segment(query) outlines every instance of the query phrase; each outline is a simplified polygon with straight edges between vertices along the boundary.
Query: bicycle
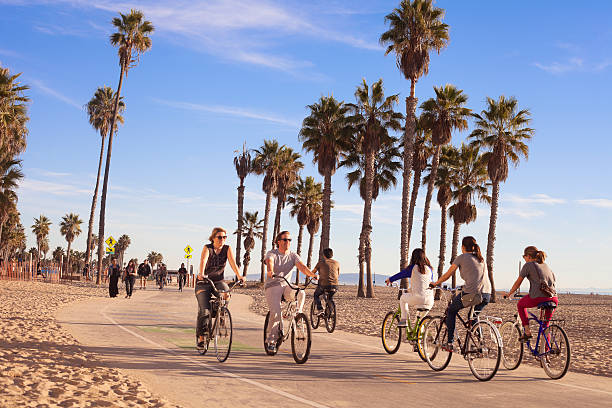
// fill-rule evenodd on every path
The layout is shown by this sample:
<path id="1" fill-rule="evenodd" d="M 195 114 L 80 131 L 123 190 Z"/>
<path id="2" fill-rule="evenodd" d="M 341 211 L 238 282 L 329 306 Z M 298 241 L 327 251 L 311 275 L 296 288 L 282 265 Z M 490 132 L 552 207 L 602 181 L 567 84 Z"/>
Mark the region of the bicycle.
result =
<path id="1" fill-rule="evenodd" d="M 277 353 L 281 344 L 291 336 L 292 354 L 294 359 L 297 364 L 304 364 L 308 359 L 311 346 L 311 338 L 310 325 L 305 314 L 297 310 L 297 301 L 299 292 L 304 290 L 310 284 L 310 280 L 307 281 L 303 288 L 291 284 L 285 277 L 281 277 L 292 289 L 296 291 L 293 301 L 288 302 L 283 299 L 283 303 L 281 306 L 281 316 L 279 324 L 279 334 L 275 350 L 271 352 L 266 346 L 266 342 L 268 335 L 268 329 L 270 318 L 270 312 L 267 313 L 265 320 L 263 338 L 264 349 L 267 355 L 273 356 Z"/>
<path id="2" fill-rule="evenodd" d="M 401 312 L 400 305 L 397 310 L 388 312 L 383 320 L 381 331 L 381 336 L 383 347 L 388 354 L 393 354 L 398 351 L 402 340 L 402 327 L 399 327 Z M 423 336 L 425 324 L 432 317 L 426 316 L 431 308 L 417 308 L 416 318 L 413 325 L 409 315 L 407 318 L 407 325 L 404 330 L 406 341 L 413 345 L 413 351 L 417 352 L 422 361 L 427 361 L 423 349 Z M 400 289 L 400 293 L 408 289 Z"/>
<path id="3" fill-rule="evenodd" d="M 323 306 L 323 313 L 319 314 L 316 309 L 315 300 L 311 304 L 310 313 L 311 325 L 313 329 L 317 329 L 319 326 L 321 318 L 325 323 L 326 329 L 330 334 L 335 330 L 337 317 L 336 312 L 336 306 L 332 296 L 338 291 L 335 289 L 325 290 L 320 298 Z"/>
<path id="4" fill-rule="evenodd" d="M 540 311 L 540 318 L 536 317 L 532 312 L 527 312 L 530 316 L 528 320 L 538 323 L 538 332 L 535 345 L 532 349 L 530 339 L 525 343 L 520 342 L 521 332 L 521 322 L 518 318 L 518 313 L 514 313 L 514 321 L 507 321 L 500 327 L 503 343 L 503 364 L 506 369 L 511 370 L 518 368 L 521 363 L 524 352 L 524 343 L 528 350 L 540 364 L 548 376 L 552 379 L 560 379 L 566 374 L 569 368 L 571 356 L 570 345 L 567 335 L 562 327 L 564 320 L 556 319 L 546 319 L 544 315 L 549 310 L 553 310 L 557 307 L 553 301 L 540 303 L 537 307 Z M 515 296 L 516 299 L 523 296 Z"/>
<path id="5" fill-rule="evenodd" d="M 458 313 L 457 318 L 466 330 L 465 338 L 462 343 L 460 336 L 456 336 L 459 347 L 459 352 L 467 361 L 472 374 L 480 381 L 487 381 L 493 378 L 498 370 L 501 361 L 502 349 L 502 339 L 494 323 L 488 320 L 500 320 L 493 317 L 481 317 L 479 313 L 473 313 L 473 307 L 471 307 L 466 321 Z M 423 337 L 423 348 L 427 363 L 435 371 L 442 371 L 449 365 L 453 353 L 441 347 L 447 338 L 447 328 L 445 323 L 448 312 L 448 305 L 443 316 L 430 317 L 425 326 Z M 447 296 L 445 292 L 459 294 L 459 288 L 449 289 L 443 288 L 443 293 L 450 306 L 453 296 Z M 474 315 L 475 322 L 468 317 Z"/>
<path id="6" fill-rule="evenodd" d="M 233 335 L 233 330 L 231 314 L 227 306 L 231 292 L 238 282 L 234 282 L 230 287 L 228 291 L 218 290 L 208 276 L 204 275 L 204 280 L 208 282 L 212 288 L 212 296 L 210 301 L 211 311 L 211 315 L 205 328 L 204 328 L 207 335 L 204 347 L 197 347 L 197 350 L 200 355 L 205 355 L 208 350 L 211 339 L 214 339 L 214 344 L 216 357 L 219 362 L 225 362 L 230 354 Z M 196 344 L 200 341 L 196 332 Z"/>

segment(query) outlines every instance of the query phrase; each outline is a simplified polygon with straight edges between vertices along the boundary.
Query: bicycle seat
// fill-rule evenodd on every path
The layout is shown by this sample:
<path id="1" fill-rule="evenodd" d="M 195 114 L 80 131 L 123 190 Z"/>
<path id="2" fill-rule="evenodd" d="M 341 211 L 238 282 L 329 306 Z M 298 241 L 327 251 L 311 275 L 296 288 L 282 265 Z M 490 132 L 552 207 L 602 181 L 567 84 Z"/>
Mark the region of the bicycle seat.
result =
<path id="1" fill-rule="evenodd" d="M 416 309 L 417 311 L 422 312 L 429 311 L 431 308 L 420 307 Z"/>
<path id="2" fill-rule="evenodd" d="M 547 301 L 545 302 L 539 303 L 537 307 L 539 309 L 549 309 L 551 310 L 556 308 L 557 306 L 557 304 L 555 302 L 551 301 Z"/>

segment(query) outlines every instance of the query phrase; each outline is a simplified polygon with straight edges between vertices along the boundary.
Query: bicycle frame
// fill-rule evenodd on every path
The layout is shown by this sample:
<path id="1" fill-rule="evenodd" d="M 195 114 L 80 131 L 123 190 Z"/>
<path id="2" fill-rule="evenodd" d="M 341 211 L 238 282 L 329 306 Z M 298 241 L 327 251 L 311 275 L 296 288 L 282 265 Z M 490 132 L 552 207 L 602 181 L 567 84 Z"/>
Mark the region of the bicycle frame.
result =
<path id="1" fill-rule="evenodd" d="M 418 334 L 417 329 L 418 331 L 419 324 L 425 316 L 419 316 L 419 312 L 417 312 L 414 324 L 414 326 L 412 325 L 412 321 L 408 315 L 407 322 L 407 326 L 403 329 L 405 329 L 406 337 L 408 341 L 414 341 L 418 340 Z M 398 308 L 393 317 L 398 319 L 401 315 L 401 310 L 398 305 Z"/>
<path id="2" fill-rule="evenodd" d="M 309 285 L 312 281 L 311 280 L 307 280 L 303 288 L 291 284 L 285 277 L 281 276 L 273 276 L 282 278 L 288 285 L 292 289 L 296 292 L 293 300 L 289 302 L 284 302 L 286 303 L 283 308 L 281 304 L 281 314 L 279 324 L 279 328 L 282 339 L 285 341 L 289 338 L 291 331 L 290 329 L 295 329 L 295 316 L 303 311 L 297 309 L 297 303 L 298 295 L 300 291 L 304 291 Z M 290 311 L 291 324 L 287 331 L 285 333 L 284 326 L 284 321 L 283 316 L 287 314 L 288 311 Z"/>
<path id="3" fill-rule="evenodd" d="M 545 310 L 541 309 L 540 318 L 539 320 L 532 312 L 528 312 L 530 316 L 527 321 L 535 321 L 539 327 L 534 348 L 532 348 L 529 340 L 525 343 L 534 357 L 540 357 L 545 355 L 549 353 L 548 351 L 541 353 L 539 352 L 540 338 L 542 338 L 546 343 L 546 349 L 549 350 L 552 348 L 549 339 L 543 335 L 551 320 L 546 320 L 542 319 L 542 313 L 543 315 Z M 519 320 L 517 320 L 518 325 Z"/>

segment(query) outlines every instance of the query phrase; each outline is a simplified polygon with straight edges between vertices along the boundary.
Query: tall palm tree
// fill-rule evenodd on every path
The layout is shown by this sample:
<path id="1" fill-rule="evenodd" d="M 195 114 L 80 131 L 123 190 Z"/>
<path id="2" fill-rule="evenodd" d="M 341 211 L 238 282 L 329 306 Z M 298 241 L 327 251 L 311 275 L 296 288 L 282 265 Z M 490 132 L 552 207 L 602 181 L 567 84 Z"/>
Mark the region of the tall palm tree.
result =
<path id="1" fill-rule="evenodd" d="M 40 241 L 40 251 L 43 255 L 43 261 L 45 260 L 47 252 L 49 251 L 49 242 L 47 237 Z"/>
<path id="2" fill-rule="evenodd" d="M 72 272 L 70 261 L 71 255 L 70 257 L 71 252 L 70 251 L 71 245 L 74 240 L 81 232 L 81 225 L 83 221 L 79 218 L 78 214 L 70 213 L 62 217 L 62 221 L 60 224 L 60 232 L 64 237 L 68 244 L 66 252 L 67 256 L 67 261 L 66 263 L 68 270 Z"/>
<path id="3" fill-rule="evenodd" d="M 4 149 L 8 152 L 10 156 L 14 156 L 24 151 L 26 146 L 26 138 L 28 131 L 26 125 L 29 120 L 26 103 L 30 100 L 24 95 L 24 91 L 28 90 L 29 86 L 20 84 L 17 80 L 22 73 L 11 75 L 9 69 L 0 67 L 0 149 Z"/>
<path id="4" fill-rule="evenodd" d="M 52 255 L 53 259 L 56 263 L 60 263 L 64 254 L 64 251 L 62 247 L 59 246 L 53 251 Z"/>
<path id="5" fill-rule="evenodd" d="M 311 268 L 313 250 L 314 246 L 314 238 L 319 230 L 321 222 L 322 212 L 322 204 L 317 204 L 310 210 L 309 215 L 309 221 L 307 225 L 307 229 L 309 233 L 309 244 L 307 258 L 307 267 Z"/>
<path id="6" fill-rule="evenodd" d="M 119 238 L 115 247 L 116 249 L 119 253 L 119 265 L 123 268 L 123 264 L 124 254 L 127 249 L 131 243 L 131 240 L 129 236 L 125 234 L 123 234 Z"/>
<path id="7" fill-rule="evenodd" d="M 322 250 L 329 247 L 331 222 L 330 218 L 332 202 L 331 197 L 332 192 L 331 179 L 338 166 L 341 154 L 350 150 L 351 135 L 354 133 L 353 118 L 349 116 L 349 106 L 331 96 L 327 97 L 322 96 L 318 102 L 307 106 L 311 113 L 303 121 L 299 136 L 305 150 L 314 154 L 313 162 L 317 164 L 318 171 L 324 178 L 322 209 L 322 228 L 320 242 L 319 258 L 322 258 Z"/>
<path id="8" fill-rule="evenodd" d="M 261 272 L 260 281 L 264 282 L 264 270 L 265 266 L 263 261 L 266 254 L 266 242 L 272 194 L 276 191 L 278 183 L 279 159 L 280 152 L 285 146 L 280 146 L 276 140 L 264 140 L 264 145 L 254 151 L 255 155 L 253 162 L 253 169 L 256 174 L 264 175 L 262 186 L 262 190 L 266 193 L 266 200 L 264 216 L 264 222 L 262 239 L 261 260 Z"/>
<path id="9" fill-rule="evenodd" d="M 4 225 L 8 220 L 10 213 L 16 208 L 16 204 L 18 197 L 15 191 L 18 186 L 18 182 L 25 176 L 21 170 L 21 160 L 14 159 L 7 150 L 6 148 L 0 148 L 0 240 L 1 238 Z"/>
<path id="10" fill-rule="evenodd" d="M 397 144 L 399 139 L 387 135 L 381 138 L 381 143 L 380 148 L 375 157 L 372 194 L 372 200 L 375 201 L 381 191 L 386 191 L 397 184 L 396 174 L 400 170 L 402 165 L 400 160 L 401 156 Z M 355 183 L 359 186 L 360 197 L 364 200 L 364 208 L 366 195 L 365 180 L 366 159 L 359 148 L 360 144 L 356 142 L 354 144 L 357 148 L 346 155 L 339 166 L 355 169 L 346 175 L 349 191 Z M 366 259 L 361 257 L 365 253 L 359 252 L 359 282 L 357 294 L 358 297 L 365 297 L 364 282 L 364 263 L 371 263 Z M 360 239 L 360 250 L 362 250 L 361 243 Z M 367 265 L 366 270 L 371 267 Z"/>
<path id="11" fill-rule="evenodd" d="M 296 183 L 299 177 L 299 172 L 303 167 L 303 163 L 300 161 L 301 155 L 289 147 L 285 147 L 280 150 L 277 184 L 277 188 L 274 195 L 277 197 L 277 205 L 271 245 L 273 246 L 275 237 L 280 231 L 281 213 L 286 203 L 288 190 L 292 188 Z"/>
<path id="12" fill-rule="evenodd" d="M 502 95 L 496 100 L 487 97 L 487 109 L 478 114 L 474 114 L 476 128 L 469 137 L 473 139 L 472 144 L 488 150 L 483 156 L 487 163 L 488 176 L 492 183 L 492 198 L 487 247 L 487 265 L 491 288 L 491 302 L 495 302 L 496 298 L 494 279 L 494 254 L 495 234 L 498 211 L 500 183 L 507 179 L 509 171 L 508 162 L 517 167 L 521 156 L 527 159 L 529 150 L 526 142 L 533 137 L 535 130 L 529 127 L 531 112 L 527 109 L 518 110 L 518 101 L 513 97 L 507 98 Z"/>
<path id="13" fill-rule="evenodd" d="M 127 76 L 128 71 L 138 63 L 140 55 L 149 50 L 153 44 L 149 36 L 153 33 L 154 28 L 150 21 L 144 20 L 144 14 L 140 11 L 132 9 L 129 14 L 124 14 L 120 13 L 121 18 L 115 17 L 112 22 L 118 32 L 112 34 L 110 38 L 111 45 L 119 47 L 118 53 L 119 57 L 120 73 L 119 83 L 115 96 L 115 101 L 110 123 L 109 129 L 115 129 L 115 124 L 119 110 L 120 95 L 124 76 Z M 109 137 L 100 209 L 98 241 L 98 271 L 102 271 L 103 249 L 106 201 L 110 163 L 114 131 L 110 131 Z M 97 283 L 100 283 L 100 273 L 98 273 Z"/>
<path id="14" fill-rule="evenodd" d="M 46 240 L 50 231 L 50 225 L 52 224 L 49 218 L 42 214 L 38 218 L 34 218 L 34 223 L 31 227 L 34 234 L 36 238 L 37 246 L 37 252 L 38 256 L 41 252 L 47 252 L 42 250 L 42 245 L 44 240 Z"/>
<path id="15" fill-rule="evenodd" d="M 258 211 L 253 212 L 245 212 L 240 223 L 241 231 L 237 230 L 234 232 L 236 235 L 240 234 L 245 236 L 244 243 L 245 253 L 243 263 L 243 276 L 247 277 L 248 266 L 250 262 L 250 253 L 255 245 L 255 239 L 263 239 L 263 219 L 258 219 Z"/>
<path id="16" fill-rule="evenodd" d="M 243 216 L 244 194 L 244 181 L 248 174 L 252 173 L 252 165 L 250 153 L 248 149 L 246 149 L 246 142 L 243 146 L 243 152 L 234 157 L 234 164 L 238 178 L 240 179 L 240 184 L 238 188 L 238 216 L 237 220 L 238 224 L 237 232 L 236 253 L 236 262 L 239 268 L 241 265 L 240 255 L 241 251 L 242 229 Z"/>
<path id="17" fill-rule="evenodd" d="M 297 248 L 297 254 L 301 257 L 302 242 L 304 229 L 307 225 L 309 221 L 311 209 L 316 205 L 320 205 L 322 198 L 322 183 L 316 183 L 313 177 L 309 176 L 304 179 L 300 178 L 296 185 L 289 190 L 289 195 L 287 201 L 291 206 L 290 215 L 297 218 L 299 229 Z M 296 271 L 296 284 L 299 284 L 299 271 Z"/>
<path id="18" fill-rule="evenodd" d="M 410 183 L 415 135 L 415 113 L 418 100 L 415 96 L 415 85 L 419 78 L 429 72 L 430 52 L 434 50 L 439 53 L 447 44 L 449 39 L 448 25 L 443 23 L 444 10 L 433 6 L 433 0 L 401 0 L 399 7 L 385 17 L 385 21 L 389 24 L 389 29 L 380 36 L 380 43 L 387 46 L 386 55 L 393 52 L 396 56 L 396 62 L 399 69 L 406 79 L 411 81 L 410 95 L 406 99 L 406 120 L 403 144 L 404 148 L 403 156 L 404 160 L 400 255 L 400 269 L 406 268 L 408 262 L 409 253 L 408 228 L 408 217 L 410 190 Z"/>
<path id="19" fill-rule="evenodd" d="M 114 110 L 116 96 L 110 87 L 104 86 L 97 89 L 92 98 L 85 106 L 88 114 L 90 125 L 99 132 L 101 139 L 101 143 L 97 175 L 92 201 L 88 226 L 86 249 L 86 263 L 89 265 L 93 250 L 93 246 L 92 242 L 94 223 L 94 217 L 97 200 L 104 150 L 105 138 L 109 132 L 110 124 Z M 118 106 L 118 110 L 115 125 L 115 132 L 117 131 L 118 123 L 124 124 L 124 120 L 121 114 L 125 110 L 125 105 L 121 97 Z"/>
<path id="20" fill-rule="evenodd" d="M 431 130 L 434 153 L 431 166 L 431 179 L 428 185 L 424 209 L 422 232 L 422 241 L 421 246 L 424 251 L 426 248 L 427 225 L 430 212 L 430 208 L 442 146 L 451 142 L 453 130 L 465 130 L 468 126 L 467 117 L 471 114 L 471 110 L 465 107 L 468 98 L 466 94 L 461 90 L 452 85 L 448 84 L 441 87 L 434 87 L 436 98 L 430 98 L 421 105 L 423 112 L 422 116 L 425 126 Z"/>
<path id="21" fill-rule="evenodd" d="M 162 262 L 163 260 L 163 255 L 160 253 L 153 251 L 152 251 L 147 255 L 147 259 L 153 270 L 154 266 Z"/>

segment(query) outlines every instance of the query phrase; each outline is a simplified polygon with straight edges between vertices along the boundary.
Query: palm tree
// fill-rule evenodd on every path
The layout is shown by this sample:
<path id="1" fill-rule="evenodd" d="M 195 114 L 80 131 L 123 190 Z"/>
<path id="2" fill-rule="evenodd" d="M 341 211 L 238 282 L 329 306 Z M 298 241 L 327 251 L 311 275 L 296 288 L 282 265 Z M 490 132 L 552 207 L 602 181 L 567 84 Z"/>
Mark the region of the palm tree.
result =
<path id="1" fill-rule="evenodd" d="M 428 186 L 425 203 L 422 230 L 422 241 L 421 246 L 424 251 L 426 248 L 427 225 L 430 212 L 430 208 L 442 146 L 451 142 L 453 130 L 465 130 L 468 126 L 467 117 L 471 114 L 471 110 L 464 106 L 467 102 L 468 97 L 463 92 L 452 85 L 448 84 L 441 87 L 434 87 L 436 98 L 431 98 L 424 102 L 420 107 L 423 111 L 422 116 L 425 126 L 431 130 L 434 153 L 431 166 L 431 179 Z"/>
<path id="2" fill-rule="evenodd" d="M 299 135 L 300 140 L 303 141 L 303 148 L 308 152 L 312 152 L 314 156 L 313 162 L 317 163 L 318 171 L 324 178 L 322 209 L 322 229 L 320 243 L 319 258 L 322 257 L 322 250 L 329 247 L 331 223 L 330 219 L 332 202 L 331 197 L 332 192 L 331 185 L 331 179 L 338 166 L 341 154 L 350 150 L 351 136 L 354 132 L 353 118 L 349 116 L 350 107 L 345 104 L 336 100 L 333 96 L 327 97 L 322 96 L 318 102 L 308 106 L 311 114 L 304 119 Z"/>
<path id="3" fill-rule="evenodd" d="M 147 259 L 152 268 L 163 261 L 163 255 L 160 253 L 153 251 L 152 251 L 147 255 Z"/>
<path id="4" fill-rule="evenodd" d="M 321 222 L 322 210 L 322 204 L 318 202 L 311 210 L 309 216 L 309 221 L 307 225 L 307 229 L 310 236 L 309 241 L 309 245 L 307 259 L 307 267 L 310 268 L 311 266 L 313 249 L 314 245 L 314 238 L 316 234 L 319 230 Z"/>
<path id="5" fill-rule="evenodd" d="M 0 149 L 6 150 L 11 157 L 16 155 L 24 151 L 26 146 L 26 137 L 28 133 L 26 124 L 29 120 L 26 103 L 30 101 L 23 93 L 30 88 L 16 81 L 21 74 L 11 75 L 9 69 L 0 67 Z"/>
<path id="6" fill-rule="evenodd" d="M 94 246 L 92 242 L 94 222 L 94 217 L 97 200 L 103 157 L 105 138 L 109 132 L 110 124 L 114 110 L 116 96 L 110 87 L 104 86 L 97 89 L 92 98 L 85 106 L 89 117 L 89 122 L 93 128 L 97 130 L 101 137 L 101 144 L 98 168 L 96 182 L 91 207 L 88 228 L 86 248 L 86 261 L 89 266 Z M 115 126 L 115 132 L 118 130 L 118 123 L 124 124 L 124 120 L 121 114 L 125 108 L 123 98 L 119 98 L 118 109 Z"/>
<path id="7" fill-rule="evenodd" d="M 261 272 L 260 281 L 264 282 L 264 270 L 265 266 L 263 261 L 266 254 L 266 243 L 271 201 L 272 194 L 276 191 L 278 182 L 278 169 L 279 155 L 284 146 L 280 146 L 276 140 L 264 140 L 264 144 L 261 148 L 254 151 L 255 155 L 253 163 L 253 169 L 256 174 L 264 175 L 262 186 L 262 190 L 266 193 L 266 200 L 264 216 L 264 222 L 262 239 L 261 260 Z"/>
<path id="8" fill-rule="evenodd" d="M 114 130 L 119 110 L 120 95 L 124 76 L 127 76 L 128 71 L 135 66 L 139 60 L 140 55 L 147 51 L 151 48 L 152 42 L 149 36 L 153 33 L 154 28 L 150 21 L 144 20 L 144 14 L 140 11 L 132 9 L 129 14 L 124 14 L 120 13 L 121 18 L 115 17 L 112 22 L 118 31 L 110 36 L 110 41 L 113 46 L 119 47 L 118 51 L 120 68 L 120 75 L 118 87 L 115 96 L 114 106 L 109 128 Z M 98 241 L 98 271 L 102 271 L 103 248 L 106 200 L 107 193 L 109 172 L 114 131 L 110 131 L 109 137 L 100 209 Z M 100 283 L 100 273 L 98 273 L 97 283 Z"/>
<path id="9" fill-rule="evenodd" d="M 34 234 L 36 238 L 37 246 L 37 254 L 47 251 L 42 251 L 42 244 L 44 240 L 46 240 L 50 231 L 50 225 L 52 224 L 49 218 L 42 214 L 38 218 L 34 218 L 34 223 L 31 227 Z"/>
<path id="10" fill-rule="evenodd" d="M 119 252 L 119 264 L 122 268 L 123 266 L 123 260 L 124 254 L 127 249 L 131 243 L 131 241 L 128 235 L 124 234 L 118 239 L 115 249 Z"/>
<path id="11" fill-rule="evenodd" d="M 287 201 L 291 206 L 290 215 L 297 218 L 299 229 L 297 248 L 297 254 L 301 256 L 302 243 L 303 237 L 303 232 L 309 221 L 311 208 L 316 205 L 320 205 L 323 196 L 321 183 L 316 183 L 313 177 L 309 176 L 304 179 L 300 178 L 296 185 L 289 190 L 289 195 Z M 299 282 L 299 271 L 296 271 L 296 286 Z"/>
<path id="12" fill-rule="evenodd" d="M 234 164 L 238 178 L 240 179 L 240 184 L 238 188 L 238 216 L 237 220 L 238 224 L 237 232 L 236 253 L 236 262 L 239 268 L 241 265 L 241 261 L 240 257 L 241 249 L 242 226 L 243 216 L 244 192 L 245 187 L 244 185 L 244 181 L 248 174 L 252 173 L 252 166 L 250 153 L 246 148 L 246 142 L 243 146 L 243 152 L 234 157 Z"/>
<path id="13" fill-rule="evenodd" d="M 53 251 L 52 255 L 53 259 L 56 263 L 60 263 L 64 254 L 64 251 L 62 247 L 59 246 Z"/>
<path id="14" fill-rule="evenodd" d="M 250 253 L 255 245 L 255 239 L 263 239 L 263 232 L 262 234 L 264 220 L 258 218 L 258 211 L 253 212 L 246 212 L 239 223 L 241 231 L 238 230 L 233 233 L 237 235 L 240 234 L 245 236 L 244 243 L 245 253 L 243 263 L 243 276 L 246 277 L 249 263 L 250 263 Z"/>
<path id="15" fill-rule="evenodd" d="M 404 160 L 400 256 L 400 269 L 406 268 L 408 262 L 409 253 L 408 228 L 408 209 L 410 193 L 410 183 L 415 136 L 415 113 L 418 100 L 415 96 L 415 85 L 419 78 L 429 72 L 430 52 L 434 50 L 438 52 L 446 46 L 449 39 L 448 26 L 442 22 L 445 10 L 433 6 L 433 0 L 401 0 L 399 7 L 385 17 L 385 21 L 390 24 L 389 30 L 383 33 L 380 38 L 380 43 L 387 46 L 385 54 L 395 53 L 397 66 L 406 79 L 411 81 L 410 95 L 406 99 L 406 120 L 403 144 L 404 148 L 403 156 Z"/>
<path id="16" fill-rule="evenodd" d="M 81 225 L 83 221 L 79 218 L 78 214 L 70 213 L 62 217 L 62 221 L 60 224 L 60 232 L 64 237 L 68 244 L 66 252 L 67 256 L 67 261 L 66 263 L 68 270 L 72 272 L 70 261 L 70 251 L 71 245 L 74 240 L 81 232 Z"/>
<path id="17" fill-rule="evenodd" d="M 294 186 L 299 178 L 299 172 L 303 167 L 303 163 L 300 161 L 301 155 L 288 147 L 281 148 L 279 159 L 279 167 L 276 192 L 274 194 L 277 198 L 277 204 L 274 227 L 272 237 L 272 247 L 273 245 L 275 236 L 280 232 L 281 213 L 286 203 L 288 191 L 290 189 Z"/>
<path id="18" fill-rule="evenodd" d="M 535 133 L 534 129 L 527 127 L 531 121 L 529 109 L 518 110 L 518 102 L 514 97 L 508 98 L 502 95 L 496 100 L 487 97 L 487 109 L 478 114 L 473 115 L 476 120 L 476 128 L 469 137 L 473 139 L 472 144 L 488 150 L 483 156 L 487 163 L 488 176 L 492 183 L 492 198 L 486 257 L 489 277 L 491 285 L 491 302 L 495 302 L 496 298 L 494 279 L 494 252 L 495 234 L 498 211 L 500 183 L 507 179 L 509 170 L 508 161 L 517 166 L 521 157 L 528 158 L 528 147 L 525 142 L 529 141 Z"/>
<path id="19" fill-rule="evenodd" d="M 49 250 L 49 243 L 48 238 L 44 238 L 40 243 L 40 251 L 43 255 L 43 260 L 45 260 L 46 256 L 46 254 Z"/>
<path id="20" fill-rule="evenodd" d="M 24 175 L 20 168 L 21 166 L 21 160 L 17 160 L 11 157 L 9 152 L 4 147 L 0 151 L 0 240 L 1 238 L 4 225 L 8 220 L 9 215 L 16 207 L 16 203 L 18 199 L 15 189 L 18 187 L 18 183 L 24 176 Z"/>

